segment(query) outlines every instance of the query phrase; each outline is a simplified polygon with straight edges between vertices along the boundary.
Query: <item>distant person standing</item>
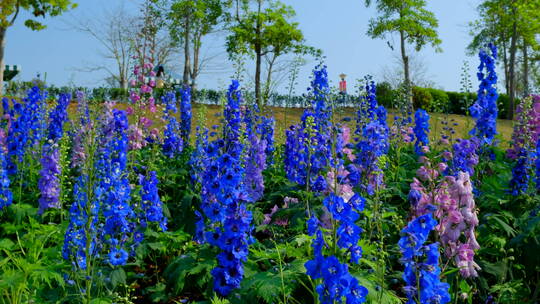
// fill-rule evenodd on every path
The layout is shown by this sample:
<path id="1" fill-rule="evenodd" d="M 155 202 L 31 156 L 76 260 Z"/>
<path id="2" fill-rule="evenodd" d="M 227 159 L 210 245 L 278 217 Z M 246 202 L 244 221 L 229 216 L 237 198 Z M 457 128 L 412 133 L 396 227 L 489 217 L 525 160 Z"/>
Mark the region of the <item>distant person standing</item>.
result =
<path id="1" fill-rule="evenodd" d="M 163 88 L 164 86 L 164 79 L 165 74 L 163 65 L 158 65 L 157 69 L 156 78 L 156 88 Z"/>

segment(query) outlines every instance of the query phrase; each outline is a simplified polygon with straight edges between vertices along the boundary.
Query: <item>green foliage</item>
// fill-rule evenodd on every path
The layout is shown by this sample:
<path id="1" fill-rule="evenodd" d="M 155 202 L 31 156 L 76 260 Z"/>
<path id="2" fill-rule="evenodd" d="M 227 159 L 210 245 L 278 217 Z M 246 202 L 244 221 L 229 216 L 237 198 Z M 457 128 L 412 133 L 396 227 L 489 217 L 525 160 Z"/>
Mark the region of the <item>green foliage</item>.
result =
<path id="1" fill-rule="evenodd" d="M 45 17 L 48 15 L 52 17 L 57 16 L 68 10 L 73 9 L 78 5 L 71 0 L 3 0 L 0 9 L 0 28 L 6 28 L 12 25 L 21 10 L 29 11 L 35 18 L 40 17 Z M 33 30 L 43 30 L 46 26 L 35 19 L 32 18 L 25 20 L 24 25 Z"/>
<path id="2" fill-rule="evenodd" d="M 387 35 L 393 33 L 403 33 L 406 42 L 413 45 L 417 51 L 421 50 L 427 43 L 437 48 L 441 43 L 436 30 L 438 26 L 438 21 L 433 13 L 425 9 L 426 1 L 422 0 L 405 0 L 401 1 L 389 0 L 375 0 L 376 8 L 379 13 L 378 17 L 370 19 L 368 33 L 372 38 L 386 38 Z M 371 4 L 372 0 L 365 0 L 366 6 Z"/>
<path id="3" fill-rule="evenodd" d="M 412 88 L 413 100 L 413 105 L 415 109 L 424 109 L 428 111 L 431 109 L 433 102 L 433 98 L 429 90 L 429 89 L 418 87 L 417 88 L 416 86 Z"/>

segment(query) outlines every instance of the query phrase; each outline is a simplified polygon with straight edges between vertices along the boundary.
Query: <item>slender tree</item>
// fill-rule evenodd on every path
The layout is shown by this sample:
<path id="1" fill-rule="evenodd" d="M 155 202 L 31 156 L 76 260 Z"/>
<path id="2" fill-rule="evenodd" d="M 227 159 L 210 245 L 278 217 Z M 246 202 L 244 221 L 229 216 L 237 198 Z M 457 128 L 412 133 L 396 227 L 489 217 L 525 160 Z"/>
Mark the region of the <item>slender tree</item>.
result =
<path id="1" fill-rule="evenodd" d="M 441 41 L 438 36 L 437 30 L 438 26 L 438 21 L 434 14 L 426 9 L 426 0 L 364 0 L 367 7 L 374 3 L 379 15 L 371 19 L 369 24 L 368 35 L 374 38 L 381 38 L 385 39 L 387 35 L 396 33 L 399 35 L 401 59 L 403 64 L 404 84 L 407 89 L 409 98 L 412 98 L 411 90 L 412 86 L 410 76 L 409 57 L 407 53 L 407 44 L 412 44 L 416 51 L 420 51 L 425 45 L 429 44 L 437 49 L 435 51 L 441 51 L 440 47 Z"/>
<path id="2" fill-rule="evenodd" d="M 169 5 L 169 25 L 169 31 L 173 40 L 183 46 L 184 58 L 184 62 L 183 81 L 184 85 L 190 85 L 192 89 L 192 94 L 196 89 L 197 83 L 197 79 L 201 71 L 202 64 L 201 55 L 202 40 L 207 35 L 216 30 L 222 19 L 223 11 L 223 4 L 221 0 L 173 0 Z"/>
<path id="3" fill-rule="evenodd" d="M 228 16 L 231 23 L 229 28 L 230 34 L 227 38 L 227 51 L 231 59 L 238 55 L 249 55 L 255 57 L 255 94 L 257 105 L 262 106 L 268 97 L 271 85 L 273 71 L 277 59 L 281 56 L 289 53 L 304 54 L 317 52 L 316 50 L 305 45 L 303 34 L 298 27 L 298 23 L 289 21 L 295 16 L 295 11 L 289 6 L 285 5 L 278 1 L 269 0 L 235 0 L 230 3 L 231 11 Z M 264 92 L 262 87 L 263 83 L 261 78 L 264 57 L 267 59 L 267 69 Z"/>
<path id="4" fill-rule="evenodd" d="M 36 19 L 36 18 L 50 16 L 52 17 L 57 16 L 68 10 L 75 8 L 77 5 L 70 0 L 1 0 L 0 9 L 0 95 L 3 91 L 4 61 L 4 56 L 6 33 L 9 27 L 13 26 L 22 9 L 30 12 L 33 14 L 34 18 L 26 19 L 24 25 L 33 30 L 43 30 L 46 26 Z"/>
<path id="5" fill-rule="evenodd" d="M 475 53 L 488 42 L 494 42 L 499 46 L 504 70 L 506 91 L 509 96 L 509 103 L 507 111 L 509 120 L 513 118 L 516 97 L 520 91 L 524 95 L 529 94 L 529 82 L 531 66 L 535 64 L 534 51 L 540 49 L 537 37 L 540 32 L 540 0 L 484 0 L 478 7 L 480 19 L 470 24 L 471 32 L 473 39 L 468 48 L 471 53 Z M 519 60 L 519 52 L 521 52 L 521 71 L 518 66 Z"/>

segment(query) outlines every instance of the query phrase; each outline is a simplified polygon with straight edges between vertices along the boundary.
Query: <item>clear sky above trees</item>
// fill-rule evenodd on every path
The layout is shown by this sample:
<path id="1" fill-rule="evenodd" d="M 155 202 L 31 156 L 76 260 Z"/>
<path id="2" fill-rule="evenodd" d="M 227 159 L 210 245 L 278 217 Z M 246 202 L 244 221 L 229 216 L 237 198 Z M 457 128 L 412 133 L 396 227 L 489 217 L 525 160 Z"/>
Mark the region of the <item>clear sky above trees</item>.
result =
<path id="1" fill-rule="evenodd" d="M 307 44 L 322 49 L 327 59 L 330 77 L 337 83 L 339 73 L 347 74 L 351 88 L 353 79 L 361 78 L 368 73 L 374 75 L 377 81 L 385 66 L 395 66 L 399 40 L 397 35 L 393 42 L 395 51 L 391 51 L 384 40 L 374 40 L 366 35 L 370 17 L 375 15 L 375 8 L 365 8 L 363 1 L 353 0 L 333 1 L 321 0 L 299 1 L 287 0 L 283 2 L 294 7 L 297 13 L 296 20 L 304 34 Z M 22 79 L 28 79 L 39 73 L 47 72 L 47 80 L 57 85 L 65 85 L 71 80 L 78 84 L 90 86 L 97 86 L 104 75 L 79 73 L 72 69 L 86 62 L 99 60 L 97 53 L 99 46 L 88 36 L 70 29 L 69 22 L 75 18 L 89 17 L 95 14 L 101 15 L 103 7 L 115 8 L 109 0 L 93 0 L 92 3 L 82 1 L 77 9 L 58 18 L 47 20 L 48 28 L 38 33 L 32 32 L 19 23 L 10 29 L 8 47 L 6 51 L 6 64 L 19 64 L 23 66 Z M 466 56 L 466 47 L 471 39 L 468 33 L 467 23 L 477 18 L 476 8 L 479 0 L 464 0 L 462 1 L 428 1 L 428 8 L 434 12 L 439 20 L 439 35 L 443 42 L 441 46 L 443 53 L 437 53 L 432 49 L 428 48 L 421 53 L 427 68 L 427 75 L 436 85 L 449 90 L 459 90 L 460 68 L 464 60 L 469 60 L 475 66 L 476 58 Z M 202 74 L 198 80 L 200 88 L 222 88 L 233 74 L 232 64 L 226 60 L 228 55 L 224 52 L 218 63 L 222 62 L 224 69 L 218 73 Z M 308 83 L 308 74 L 316 62 L 310 62 L 301 71 L 297 92 L 303 92 Z M 211 43 L 215 48 L 224 42 L 225 35 L 221 37 L 213 37 Z M 128 1 L 125 7 L 137 14 L 136 1 Z M 47 51 L 41 54 L 36 54 L 36 45 Z"/>

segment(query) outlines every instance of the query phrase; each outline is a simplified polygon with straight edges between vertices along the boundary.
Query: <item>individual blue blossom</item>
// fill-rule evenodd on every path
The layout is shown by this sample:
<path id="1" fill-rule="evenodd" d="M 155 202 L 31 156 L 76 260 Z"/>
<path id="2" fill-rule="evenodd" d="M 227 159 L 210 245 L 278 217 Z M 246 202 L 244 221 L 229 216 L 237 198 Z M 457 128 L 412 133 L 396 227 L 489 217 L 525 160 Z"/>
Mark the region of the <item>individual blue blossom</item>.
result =
<path id="1" fill-rule="evenodd" d="M 157 176 L 155 171 L 151 171 L 148 176 L 140 176 L 139 182 L 142 186 L 140 191 L 141 199 L 141 207 L 143 214 L 139 217 L 142 222 L 142 226 L 144 227 L 150 222 L 156 223 L 161 227 L 162 231 L 167 231 L 167 219 L 163 213 L 163 204 L 159 196 L 158 189 L 158 181 Z"/>
<path id="2" fill-rule="evenodd" d="M 430 212 L 412 220 L 402 231 L 402 236 L 398 243 L 402 256 L 401 262 L 405 267 L 403 278 L 406 284 L 404 291 L 408 299 L 407 303 L 411 304 L 416 303 L 437 303 L 444 304 L 450 302 L 450 296 L 448 292 L 449 285 L 440 281 L 441 270 L 438 264 L 439 256 L 438 242 L 429 245 L 425 245 L 430 233 L 438 223 Z"/>
<path id="3" fill-rule="evenodd" d="M 127 261 L 128 257 L 128 254 L 124 249 L 120 248 L 114 248 L 114 249 L 110 251 L 108 255 L 109 261 L 113 266 L 118 266 L 125 265 Z"/>
<path id="4" fill-rule="evenodd" d="M 415 113 L 415 125 L 413 129 L 415 136 L 415 153 L 418 155 L 423 155 L 422 146 L 429 146 L 429 137 L 428 139 L 429 131 L 429 119 L 430 119 L 429 115 L 426 111 L 422 109 L 418 109 Z"/>
<path id="5" fill-rule="evenodd" d="M 181 100 L 180 108 L 181 122 L 181 127 L 180 125 L 182 139 L 187 145 L 189 142 L 189 138 L 191 131 L 192 112 L 191 97 L 191 87 L 187 86 L 180 90 Z"/>
<path id="6" fill-rule="evenodd" d="M 531 163 L 530 152 L 523 148 L 521 148 L 518 154 L 517 160 L 512 170 L 512 178 L 510 181 L 510 190 L 512 195 L 515 196 L 526 193 L 529 187 Z"/>
<path id="7" fill-rule="evenodd" d="M 479 53 L 480 63 L 478 70 L 477 76 L 480 83 L 479 86 L 477 100 L 470 108 L 470 113 L 475 121 L 475 127 L 471 130 L 470 134 L 478 138 L 482 145 L 491 145 L 497 132 L 496 127 L 498 111 L 497 104 L 498 95 L 496 86 L 497 84 L 496 63 L 497 55 L 497 48 L 491 42 L 488 47 L 491 54 L 482 49 Z"/>
<path id="8" fill-rule="evenodd" d="M 59 176 L 61 173 L 61 168 L 59 162 L 59 158 L 60 154 L 57 146 L 48 144 L 43 146 L 43 154 L 41 160 L 40 160 L 42 168 L 40 172 L 40 178 L 38 182 L 38 187 L 40 191 L 39 206 L 38 214 L 42 214 L 46 209 L 53 208 L 61 209 L 60 200 L 60 181 Z"/>

